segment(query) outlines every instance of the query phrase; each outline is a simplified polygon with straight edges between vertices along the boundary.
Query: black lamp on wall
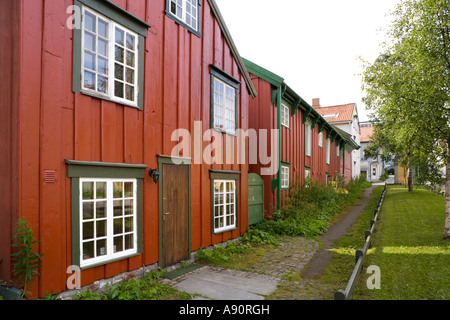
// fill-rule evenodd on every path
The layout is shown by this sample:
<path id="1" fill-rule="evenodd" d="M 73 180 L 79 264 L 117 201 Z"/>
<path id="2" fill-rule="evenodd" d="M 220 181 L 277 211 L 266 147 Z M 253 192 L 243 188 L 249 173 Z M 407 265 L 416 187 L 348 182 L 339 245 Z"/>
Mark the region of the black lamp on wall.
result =
<path id="1" fill-rule="evenodd" d="M 156 170 L 158 169 L 151 169 L 151 167 L 149 173 L 156 185 L 157 182 L 158 184 L 159 179 L 159 175 L 160 175 L 158 171 Z"/>

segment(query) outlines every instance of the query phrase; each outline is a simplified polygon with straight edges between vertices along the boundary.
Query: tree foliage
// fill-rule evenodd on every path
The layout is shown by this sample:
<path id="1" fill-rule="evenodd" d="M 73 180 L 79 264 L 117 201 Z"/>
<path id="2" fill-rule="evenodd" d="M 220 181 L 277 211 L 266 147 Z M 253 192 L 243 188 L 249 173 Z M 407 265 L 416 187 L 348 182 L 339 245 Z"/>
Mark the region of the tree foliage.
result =
<path id="1" fill-rule="evenodd" d="M 383 44 L 383 50 L 374 63 L 365 62 L 365 69 L 362 75 L 363 87 L 366 93 L 364 102 L 372 112 L 372 121 L 378 123 L 374 144 L 369 151 L 381 148 L 384 154 L 390 153 L 400 156 L 405 167 L 418 169 L 420 179 L 439 183 L 439 168 L 449 164 L 450 158 L 450 0 L 402 0 L 392 13 L 395 19 L 388 32 L 389 40 Z M 446 208 L 446 237 L 450 237 L 450 204 Z M 450 203 L 450 175 L 447 168 L 447 203 Z"/>

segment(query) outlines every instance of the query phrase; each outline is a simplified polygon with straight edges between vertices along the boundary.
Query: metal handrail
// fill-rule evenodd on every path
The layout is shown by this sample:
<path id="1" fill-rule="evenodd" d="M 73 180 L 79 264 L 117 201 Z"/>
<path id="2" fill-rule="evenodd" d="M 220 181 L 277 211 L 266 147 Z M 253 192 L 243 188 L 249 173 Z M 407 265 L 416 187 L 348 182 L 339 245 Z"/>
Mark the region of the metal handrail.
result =
<path id="1" fill-rule="evenodd" d="M 334 300 L 351 300 L 356 282 L 360 272 L 363 266 L 364 260 L 371 243 L 371 239 L 374 232 L 376 223 L 378 216 L 379 211 L 380 211 L 387 188 L 387 184 L 386 183 L 379 201 L 377 208 L 374 212 L 374 219 L 371 220 L 371 229 L 365 232 L 365 241 L 364 245 L 362 249 L 358 249 L 355 254 L 355 266 L 351 276 L 345 290 L 340 289 L 335 292 L 334 296 Z"/>

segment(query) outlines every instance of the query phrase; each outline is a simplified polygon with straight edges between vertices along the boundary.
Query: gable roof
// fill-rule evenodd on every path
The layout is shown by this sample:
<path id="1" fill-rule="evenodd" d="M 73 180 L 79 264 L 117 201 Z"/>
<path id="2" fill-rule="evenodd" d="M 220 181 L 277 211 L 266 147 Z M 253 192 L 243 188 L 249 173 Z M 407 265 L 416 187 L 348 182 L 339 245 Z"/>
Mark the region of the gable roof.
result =
<path id="1" fill-rule="evenodd" d="M 356 104 L 354 103 L 349 103 L 351 104 L 347 104 L 327 107 L 319 107 L 314 109 L 320 114 L 330 123 L 343 122 L 348 121 L 352 121 L 354 110 L 356 108 Z"/>
<path id="2" fill-rule="evenodd" d="M 217 20 L 222 32 L 225 39 L 235 60 L 236 60 L 238 67 L 243 76 L 248 89 L 252 97 L 255 98 L 257 95 L 256 88 L 255 88 L 248 72 L 233 40 L 224 20 L 216 3 L 215 0 L 208 0 L 212 11 Z"/>
<path id="3" fill-rule="evenodd" d="M 359 150 L 360 148 L 360 147 L 352 138 L 351 134 L 350 134 L 343 130 L 333 125 L 331 125 L 344 139 L 345 143 L 346 142 L 345 146 L 348 151 Z"/>

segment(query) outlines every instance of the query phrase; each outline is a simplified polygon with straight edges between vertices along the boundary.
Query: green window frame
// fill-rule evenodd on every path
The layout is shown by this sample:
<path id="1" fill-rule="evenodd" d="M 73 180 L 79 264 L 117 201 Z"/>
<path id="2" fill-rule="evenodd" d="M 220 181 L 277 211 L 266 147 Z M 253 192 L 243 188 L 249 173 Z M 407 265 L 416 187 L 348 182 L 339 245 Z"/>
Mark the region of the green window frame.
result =
<path id="1" fill-rule="evenodd" d="M 72 237 L 72 264 L 78 266 L 82 269 L 87 269 L 125 259 L 142 254 L 143 250 L 143 181 L 147 166 L 142 164 L 122 164 L 66 160 L 68 171 L 68 176 L 71 180 Z M 133 235 L 133 246 L 130 251 L 125 248 L 117 253 L 107 249 L 107 256 L 99 252 L 98 241 L 104 241 L 108 236 L 111 242 L 112 235 L 98 234 L 99 223 L 108 224 L 108 231 L 118 237 Z M 96 253 L 94 259 L 84 258 L 83 247 L 90 237 L 85 237 L 83 226 L 85 222 L 95 224 L 96 232 L 93 241 L 97 241 L 92 250 Z M 113 194 L 112 185 L 121 183 L 126 191 L 126 184 L 133 187 L 133 194 Z M 95 204 L 96 214 L 89 218 L 84 217 L 86 211 L 85 204 Z M 96 195 L 91 197 L 84 196 L 83 192 L 87 185 L 91 184 L 96 191 Z M 98 196 L 99 184 L 106 185 L 109 195 Z M 97 211 L 101 206 L 97 205 L 104 202 L 103 210 L 107 212 L 99 216 Z M 118 210 L 123 214 L 117 213 L 117 205 L 114 201 L 121 203 L 123 210 Z M 105 244 L 105 248 L 115 248 L 116 242 Z M 119 232 L 115 223 L 123 215 L 123 220 L 119 222 Z M 133 209 L 133 211 L 127 209 L 127 201 Z"/>
<path id="2" fill-rule="evenodd" d="M 151 26 L 110 1 L 92 0 L 74 0 L 74 5 L 80 14 L 76 14 L 73 32 L 73 69 L 72 73 L 73 81 L 72 88 L 73 92 L 99 98 L 142 110 L 143 106 L 144 78 L 144 54 L 145 40 L 148 30 Z M 85 14 L 95 17 L 95 25 L 91 30 L 86 24 Z M 87 44 L 88 39 L 92 39 L 92 44 Z M 107 25 L 106 30 L 100 31 L 105 25 Z M 126 41 L 121 39 L 121 33 Z"/>
<path id="3" fill-rule="evenodd" d="M 231 135 L 237 136 L 239 108 L 239 92 L 240 82 L 214 65 L 210 65 L 211 83 L 211 129 Z M 234 126 L 230 125 L 232 121 L 234 121 Z"/>
<path id="4" fill-rule="evenodd" d="M 201 8 L 202 4 L 201 0 L 166 0 L 166 6 L 165 11 L 166 15 L 177 23 L 181 25 L 194 34 L 199 37 L 201 37 L 201 22 L 202 12 Z"/>
<path id="5" fill-rule="evenodd" d="M 218 234 L 234 230 L 238 228 L 239 208 L 238 198 L 239 192 L 238 182 L 241 174 L 239 171 L 232 171 L 210 170 L 211 190 L 211 226 L 213 234 Z M 232 186 L 235 190 L 229 190 Z"/>

